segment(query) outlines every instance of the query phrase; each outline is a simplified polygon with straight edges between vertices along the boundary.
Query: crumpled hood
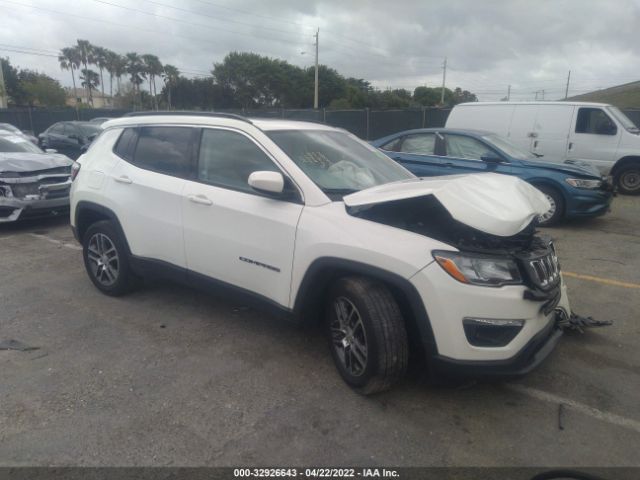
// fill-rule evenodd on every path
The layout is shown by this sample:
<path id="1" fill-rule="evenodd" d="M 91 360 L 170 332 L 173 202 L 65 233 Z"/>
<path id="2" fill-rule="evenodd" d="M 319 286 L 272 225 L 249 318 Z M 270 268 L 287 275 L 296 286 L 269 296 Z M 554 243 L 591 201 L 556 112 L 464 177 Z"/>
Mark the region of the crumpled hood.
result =
<path id="1" fill-rule="evenodd" d="M 349 207 L 360 207 L 421 196 L 432 195 L 444 206 L 454 219 L 476 229 L 493 235 L 507 237 L 517 234 L 530 224 L 533 219 L 549 210 L 550 205 L 544 194 L 531 185 L 516 177 L 492 173 L 475 174 L 420 178 L 386 184 L 367 189 L 345 196 L 342 201 Z"/>
<path id="2" fill-rule="evenodd" d="M 0 152 L 0 172 L 25 172 L 42 170 L 60 167 L 69 166 L 73 164 L 72 160 L 62 154 L 18 152 Z"/>

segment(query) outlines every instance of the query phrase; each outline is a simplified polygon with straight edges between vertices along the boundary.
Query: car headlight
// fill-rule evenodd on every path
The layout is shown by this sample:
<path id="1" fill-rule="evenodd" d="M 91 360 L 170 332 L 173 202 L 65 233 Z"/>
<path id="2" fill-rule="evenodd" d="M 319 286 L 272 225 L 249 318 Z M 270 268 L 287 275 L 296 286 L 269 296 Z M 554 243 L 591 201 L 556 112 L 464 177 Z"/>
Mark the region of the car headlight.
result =
<path id="1" fill-rule="evenodd" d="M 589 179 L 585 179 L 565 178 L 565 182 L 572 186 L 576 188 L 587 189 L 595 189 L 599 188 L 602 184 L 602 180 Z"/>
<path id="2" fill-rule="evenodd" d="M 487 286 L 499 286 L 511 284 L 520 284 L 522 281 L 518 266 L 514 260 L 507 258 L 494 257 L 483 255 L 476 255 L 458 252 L 440 251 L 434 251 L 433 256 L 437 263 L 450 275 L 455 279 L 463 283 Z"/>

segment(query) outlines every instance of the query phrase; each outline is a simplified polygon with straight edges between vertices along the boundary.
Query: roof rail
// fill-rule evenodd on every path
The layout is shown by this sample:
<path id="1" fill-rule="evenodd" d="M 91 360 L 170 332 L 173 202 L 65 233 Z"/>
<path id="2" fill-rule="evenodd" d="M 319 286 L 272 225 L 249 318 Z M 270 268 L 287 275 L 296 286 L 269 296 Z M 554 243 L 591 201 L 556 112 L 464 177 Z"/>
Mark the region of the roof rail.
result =
<path id="1" fill-rule="evenodd" d="M 235 119 L 252 124 L 252 122 L 247 118 L 241 115 L 229 113 L 217 112 L 191 111 L 173 111 L 142 111 L 130 112 L 124 115 L 124 117 L 152 116 L 167 115 L 178 116 L 176 115 L 211 117 Z"/>

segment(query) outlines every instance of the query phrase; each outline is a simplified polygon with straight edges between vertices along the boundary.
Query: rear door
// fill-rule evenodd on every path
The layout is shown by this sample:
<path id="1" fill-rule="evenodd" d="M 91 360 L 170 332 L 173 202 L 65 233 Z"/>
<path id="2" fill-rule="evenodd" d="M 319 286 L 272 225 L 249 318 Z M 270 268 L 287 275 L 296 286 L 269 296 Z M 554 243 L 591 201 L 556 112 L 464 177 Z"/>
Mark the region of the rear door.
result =
<path id="1" fill-rule="evenodd" d="M 613 162 L 621 136 L 621 132 L 617 125 L 603 109 L 598 107 L 576 107 L 574 115 L 574 120 L 569 139 L 566 158 L 574 160 L 580 160 L 592 164 L 604 173 L 610 169 Z"/>
<path id="2" fill-rule="evenodd" d="M 108 179 L 106 194 L 113 202 L 115 213 L 120 221 L 133 254 L 140 257 L 162 261 L 178 267 L 186 267 L 182 226 L 182 193 L 185 186 L 185 179 L 194 176 L 194 147 L 199 129 L 182 126 L 150 126 L 125 129 L 113 150 L 120 160 L 107 174 Z"/>
<path id="3" fill-rule="evenodd" d="M 203 276 L 216 279 L 252 292 L 283 306 L 288 306 L 296 230 L 303 207 L 301 198 L 284 199 L 262 195 L 253 190 L 247 183 L 250 174 L 255 171 L 282 171 L 266 150 L 247 134 L 232 129 L 214 128 L 203 128 L 199 145 L 198 164 L 196 178 L 186 182 L 182 200 L 184 216 L 184 235 L 187 265 L 190 271 Z"/>
<path id="4" fill-rule="evenodd" d="M 438 141 L 436 133 L 432 132 L 425 132 L 407 135 L 382 147 L 386 154 L 406 168 L 415 175 L 420 177 L 444 175 L 444 159 L 436 154 Z M 385 147 L 391 149 L 386 151 Z"/>

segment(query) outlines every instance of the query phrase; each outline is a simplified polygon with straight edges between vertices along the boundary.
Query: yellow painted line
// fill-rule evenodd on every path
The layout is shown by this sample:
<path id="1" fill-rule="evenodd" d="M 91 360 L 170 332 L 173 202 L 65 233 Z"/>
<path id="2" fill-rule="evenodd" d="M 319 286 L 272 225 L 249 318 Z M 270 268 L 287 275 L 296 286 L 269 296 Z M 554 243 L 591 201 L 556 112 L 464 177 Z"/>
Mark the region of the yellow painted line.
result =
<path id="1" fill-rule="evenodd" d="M 566 277 L 576 278 L 578 279 L 591 281 L 608 285 L 616 286 L 625 288 L 640 289 L 640 284 L 626 282 L 594 276 L 575 273 L 571 272 L 563 271 L 562 274 Z"/>

